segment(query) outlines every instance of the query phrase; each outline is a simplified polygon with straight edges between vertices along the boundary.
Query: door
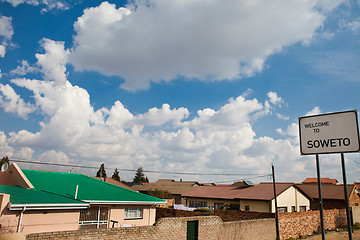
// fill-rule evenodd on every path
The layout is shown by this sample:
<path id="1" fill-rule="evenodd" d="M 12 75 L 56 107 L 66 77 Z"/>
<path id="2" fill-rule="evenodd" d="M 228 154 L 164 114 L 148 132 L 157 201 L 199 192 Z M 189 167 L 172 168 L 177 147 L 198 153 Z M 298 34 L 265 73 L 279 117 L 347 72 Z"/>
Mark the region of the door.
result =
<path id="1" fill-rule="evenodd" d="M 198 222 L 197 220 L 195 221 L 188 221 L 187 224 L 187 240 L 198 240 Z"/>

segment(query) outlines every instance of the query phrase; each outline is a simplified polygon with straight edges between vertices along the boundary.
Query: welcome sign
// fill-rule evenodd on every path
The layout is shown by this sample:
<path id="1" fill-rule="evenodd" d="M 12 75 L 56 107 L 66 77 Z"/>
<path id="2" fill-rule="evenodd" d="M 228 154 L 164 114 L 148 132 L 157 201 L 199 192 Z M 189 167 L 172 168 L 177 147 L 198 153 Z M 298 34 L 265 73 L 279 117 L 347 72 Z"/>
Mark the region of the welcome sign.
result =
<path id="1" fill-rule="evenodd" d="M 341 153 L 358 152 L 360 151 L 359 136 L 359 129 L 358 124 L 357 113 L 356 109 L 351 111 L 341 112 L 318 115 L 313 116 L 299 117 L 300 151 L 302 155 L 318 154 Z"/>

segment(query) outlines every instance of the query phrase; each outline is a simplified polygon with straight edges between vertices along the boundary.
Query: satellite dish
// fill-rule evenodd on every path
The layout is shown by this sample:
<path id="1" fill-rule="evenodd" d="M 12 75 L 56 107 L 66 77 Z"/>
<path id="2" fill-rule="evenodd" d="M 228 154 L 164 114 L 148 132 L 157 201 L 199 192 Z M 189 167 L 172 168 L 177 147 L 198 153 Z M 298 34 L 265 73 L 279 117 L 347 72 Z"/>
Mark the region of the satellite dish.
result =
<path id="1" fill-rule="evenodd" d="M 355 192 L 355 193 L 359 194 L 360 193 L 360 189 L 357 189 L 356 187 Z"/>
<path id="2" fill-rule="evenodd" d="M 5 172 L 8 168 L 9 167 L 8 163 L 3 163 L 1 167 L 1 172 Z"/>

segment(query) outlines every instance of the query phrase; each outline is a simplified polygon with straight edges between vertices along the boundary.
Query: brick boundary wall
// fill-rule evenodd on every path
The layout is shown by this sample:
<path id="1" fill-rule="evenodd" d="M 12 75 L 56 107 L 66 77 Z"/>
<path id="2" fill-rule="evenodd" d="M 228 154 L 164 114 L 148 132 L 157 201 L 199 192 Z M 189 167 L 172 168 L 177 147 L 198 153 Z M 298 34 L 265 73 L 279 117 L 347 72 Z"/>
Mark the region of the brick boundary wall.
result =
<path id="1" fill-rule="evenodd" d="M 217 240 L 219 239 L 234 240 L 238 239 L 247 240 L 259 239 L 261 235 L 261 239 L 274 240 L 275 238 L 275 219 L 265 219 L 247 220 L 231 222 L 223 222 L 219 216 L 197 216 L 195 217 L 187 217 L 165 218 L 159 219 L 154 226 L 153 226 L 101 229 L 93 229 L 73 231 L 56 232 L 32 234 L 27 235 L 26 240 L 58 240 L 62 239 L 73 240 L 111 240 L 115 239 L 124 240 L 177 240 L 186 239 L 187 231 L 187 222 L 196 220 L 198 223 L 198 240 Z"/>
<path id="2" fill-rule="evenodd" d="M 299 212 L 283 213 L 279 213 L 279 223 L 280 239 L 287 239 L 291 237 L 296 239 L 302 236 L 307 236 L 315 233 L 321 232 L 320 227 L 320 211 L 308 211 L 306 212 Z M 324 222 L 326 230 L 335 229 L 339 227 L 347 226 L 347 220 L 346 213 L 345 209 L 333 209 L 331 210 L 324 210 Z"/>
<path id="3" fill-rule="evenodd" d="M 214 210 L 214 212 L 207 212 L 191 211 L 181 210 L 169 208 L 157 208 L 156 213 L 156 219 L 164 218 L 169 217 L 180 217 L 203 216 L 218 216 L 225 222 L 232 221 L 249 220 L 254 219 L 275 218 L 275 214 L 273 213 L 257 212 L 246 211 L 226 210 Z"/>

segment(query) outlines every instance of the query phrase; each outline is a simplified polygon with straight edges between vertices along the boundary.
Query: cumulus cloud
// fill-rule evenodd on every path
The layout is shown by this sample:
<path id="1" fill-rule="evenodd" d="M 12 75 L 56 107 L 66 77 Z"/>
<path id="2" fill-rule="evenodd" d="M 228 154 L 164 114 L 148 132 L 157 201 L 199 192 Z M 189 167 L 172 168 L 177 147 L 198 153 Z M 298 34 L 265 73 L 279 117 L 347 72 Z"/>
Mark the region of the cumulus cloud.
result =
<path id="1" fill-rule="evenodd" d="M 12 19 L 11 17 L 1 16 L 0 14 L 0 57 L 4 57 L 6 52 L 6 46 L 10 43 L 12 36 L 14 33 L 11 21 L 12 21 Z"/>
<path id="2" fill-rule="evenodd" d="M 257 137 L 253 125 L 260 118 L 275 112 L 284 101 L 276 92 L 270 92 L 264 102 L 244 95 L 229 99 L 227 103 L 217 109 L 209 108 L 200 109 L 192 117 L 186 107 L 173 108 L 165 102 L 160 108 L 154 107 L 144 113 L 134 114 L 118 100 L 108 108 L 94 109 L 90 101 L 89 93 L 81 87 L 72 85 L 66 78 L 66 65 L 69 52 L 64 47 L 63 43 L 44 39 L 41 44 L 45 52 L 37 55 L 39 70 L 43 73 L 44 79 L 18 78 L 11 80 L 11 85 L 29 90 L 37 110 L 43 118 L 38 131 L 26 129 L 9 133 L 8 137 L 0 131 L 0 153 L 24 159 L 34 159 L 47 162 L 96 166 L 103 161 L 108 168 L 135 169 L 140 165 L 147 170 L 159 170 L 179 172 L 214 172 L 218 173 L 229 172 L 269 174 L 271 161 L 278 166 L 278 180 L 302 181 L 293 176 L 301 177 L 311 172 L 311 160 L 300 156 L 295 130 L 298 126 L 294 123 L 286 130 L 282 132 L 284 139 L 276 139 L 269 137 Z M 212 177 L 195 176 L 196 180 L 213 182 Z M 12 86 L 2 84 L 3 92 L 11 92 Z M 122 178 L 129 179 L 133 176 L 122 174 Z M 12 99 L 20 99 L 14 92 Z M 313 113 L 321 110 L 314 108 Z M 62 171 L 69 171 L 64 167 Z M 155 177 L 164 177 L 163 174 Z"/>
<path id="3" fill-rule="evenodd" d="M 64 49 L 64 42 L 58 42 L 51 40 L 47 39 L 42 39 L 41 44 L 46 52 L 45 54 L 37 54 L 35 55 L 37 59 L 37 63 L 41 68 L 42 72 L 44 75 L 46 80 L 50 80 L 62 84 L 66 83 L 67 79 L 66 72 L 66 65 L 68 62 L 70 51 Z"/>
<path id="4" fill-rule="evenodd" d="M 317 106 L 315 106 L 312 110 L 306 113 L 305 116 L 309 116 L 322 114 L 321 113 L 321 111 L 319 107 Z"/>
<path id="5" fill-rule="evenodd" d="M 13 75 L 18 75 L 23 76 L 29 73 L 38 72 L 39 70 L 38 68 L 31 66 L 30 65 L 26 60 L 22 60 L 20 65 L 15 69 L 14 69 L 9 72 Z"/>
<path id="6" fill-rule="evenodd" d="M 187 78 L 194 78 L 205 81 L 232 80 L 250 76 L 262 71 L 267 58 L 271 55 L 294 43 L 310 41 L 324 22 L 326 18 L 325 13 L 338 6 L 343 1 L 334 1 L 329 5 L 323 4 L 323 0 L 313 1 L 268 1 L 264 0 L 255 2 L 241 1 L 182 1 L 152 0 L 148 1 L 133 1 L 124 8 L 118 8 L 113 4 L 104 1 L 100 6 L 86 9 L 73 26 L 76 32 L 71 57 L 71 62 L 78 71 L 97 71 L 106 75 L 120 76 L 124 79 L 123 88 L 131 90 L 147 89 L 151 82 L 170 81 L 180 76 Z"/>
<path id="7" fill-rule="evenodd" d="M 55 0 L 2 0 L 9 2 L 12 6 L 16 7 L 21 4 L 27 4 L 35 6 L 44 6 L 41 10 L 41 12 L 46 12 L 53 9 L 64 10 L 70 9 L 67 3 L 63 1 Z"/>
<path id="8" fill-rule="evenodd" d="M 276 92 L 270 92 L 272 91 L 268 92 L 267 96 L 269 97 L 269 100 L 272 104 L 281 106 L 283 104 L 284 100 L 282 98 L 278 96 Z"/>
<path id="9" fill-rule="evenodd" d="M 26 119 L 27 118 L 29 113 L 31 113 L 36 109 L 29 103 L 25 103 L 23 99 L 21 99 L 19 95 L 17 95 L 13 88 L 9 85 L 4 85 L 0 83 L 0 107 L 4 109 L 5 112 L 14 113 L 21 117 L 22 118 Z"/>

